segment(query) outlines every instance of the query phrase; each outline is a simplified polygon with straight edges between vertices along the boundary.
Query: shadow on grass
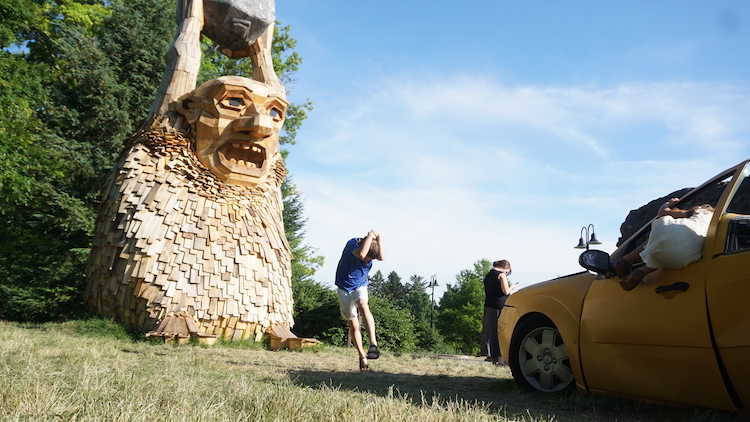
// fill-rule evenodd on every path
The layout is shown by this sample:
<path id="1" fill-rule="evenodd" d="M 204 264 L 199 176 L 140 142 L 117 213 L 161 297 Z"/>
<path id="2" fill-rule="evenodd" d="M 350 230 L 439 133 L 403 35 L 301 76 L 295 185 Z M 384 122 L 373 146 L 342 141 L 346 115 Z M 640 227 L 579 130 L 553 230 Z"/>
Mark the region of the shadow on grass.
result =
<path id="1" fill-rule="evenodd" d="M 643 403 L 607 396 L 590 396 L 571 389 L 565 392 L 552 394 L 526 392 L 518 387 L 511 378 L 467 377 L 439 375 L 420 375 L 384 372 L 345 372 L 298 370 L 289 372 L 290 379 L 298 386 L 310 388 L 330 388 L 338 390 L 373 394 L 382 397 L 391 397 L 404 399 L 417 406 L 430 405 L 436 402 L 446 409 L 461 404 L 476 404 L 492 413 L 511 418 L 519 418 L 535 420 L 573 421 L 733 421 L 750 421 L 750 412 L 735 413 L 709 409 L 677 408 Z"/>
<path id="2" fill-rule="evenodd" d="M 423 405 L 432 406 L 434 402 L 447 409 L 462 404 L 473 404 L 486 408 L 493 413 L 501 413 L 507 415 L 524 415 L 548 420 L 554 415 L 544 410 L 530 410 L 516 403 L 526 403 L 533 394 L 520 390 L 511 378 L 469 377 L 440 375 L 420 375 L 385 372 L 336 372 L 299 370 L 288 373 L 294 383 L 302 387 L 317 388 L 330 388 L 338 390 L 373 394 L 378 396 L 400 398 L 419 406 Z"/>

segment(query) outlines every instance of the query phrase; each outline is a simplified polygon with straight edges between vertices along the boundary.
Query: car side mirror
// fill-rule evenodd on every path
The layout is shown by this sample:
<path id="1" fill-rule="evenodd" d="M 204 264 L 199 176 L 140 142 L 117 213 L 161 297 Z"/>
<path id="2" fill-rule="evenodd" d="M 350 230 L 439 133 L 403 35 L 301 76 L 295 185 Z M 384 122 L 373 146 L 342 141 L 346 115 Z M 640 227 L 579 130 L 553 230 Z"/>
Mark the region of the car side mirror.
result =
<path id="1" fill-rule="evenodd" d="M 597 250 L 586 250 L 579 256 L 579 264 L 584 268 L 608 278 L 613 277 L 615 274 L 614 268 L 610 261 L 610 256 L 606 252 Z"/>

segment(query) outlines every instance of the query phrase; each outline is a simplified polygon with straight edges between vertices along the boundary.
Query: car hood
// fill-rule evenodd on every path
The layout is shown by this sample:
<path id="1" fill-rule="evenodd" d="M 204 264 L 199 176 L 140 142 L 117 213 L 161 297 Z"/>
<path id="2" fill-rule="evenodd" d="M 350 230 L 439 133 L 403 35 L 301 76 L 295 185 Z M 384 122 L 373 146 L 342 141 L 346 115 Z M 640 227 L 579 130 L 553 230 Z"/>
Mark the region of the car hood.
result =
<path id="1" fill-rule="evenodd" d="M 542 313 L 551 319 L 553 323 L 572 324 L 576 326 L 576 334 L 584 299 L 596 275 L 587 271 L 581 272 L 538 283 L 525 287 L 510 295 L 504 306 L 517 308 L 519 316 L 534 313 Z"/>
<path id="2" fill-rule="evenodd" d="M 533 284 L 522 288 L 510 295 L 506 303 L 510 305 L 517 301 L 523 300 L 527 298 L 541 295 L 559 297 L 561 300 L 570 296 L 570 292 L 575 297 L 581 300 L 596 276 L 597 275 L 587 271 L 580 272 Z"/>

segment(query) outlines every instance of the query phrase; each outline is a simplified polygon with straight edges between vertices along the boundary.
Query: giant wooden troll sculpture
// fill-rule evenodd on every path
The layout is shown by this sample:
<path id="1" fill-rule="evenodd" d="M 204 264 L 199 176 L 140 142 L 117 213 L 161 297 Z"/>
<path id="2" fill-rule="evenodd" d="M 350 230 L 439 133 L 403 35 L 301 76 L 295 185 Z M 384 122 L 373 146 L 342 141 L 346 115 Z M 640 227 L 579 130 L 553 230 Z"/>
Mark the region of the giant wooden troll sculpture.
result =
<path id="1" fill-rule="evenodd" d="M 90 309 L 123 322 L 131 331 L 150 331 L 169 336 L 177 333 L 204 334 L 219 334 L 231 339 L 260 338 L 272 325 L 288 329 L 293 325 L 290 274 L 290 249 L 284 235 L 280 186 L 286 172 L 277 146 L 287 104 L 283 87 L 273 70 L 271 58 L 274 12 L 273 0 L 179 0 L 178 5 L 178 33 L 167 55 L 168 66 L 153 107 L 140 132 L 128 141 L 105 185 L 87 275 L 86 303 Z M 250 57 L 253 64 L 253 79 L 226 75 L 195 88 L 200 61 L 200 32 L 220 44 L 222 52 L 232 58 Z M 181 330 L 173 324 L 184 324 Z"/>

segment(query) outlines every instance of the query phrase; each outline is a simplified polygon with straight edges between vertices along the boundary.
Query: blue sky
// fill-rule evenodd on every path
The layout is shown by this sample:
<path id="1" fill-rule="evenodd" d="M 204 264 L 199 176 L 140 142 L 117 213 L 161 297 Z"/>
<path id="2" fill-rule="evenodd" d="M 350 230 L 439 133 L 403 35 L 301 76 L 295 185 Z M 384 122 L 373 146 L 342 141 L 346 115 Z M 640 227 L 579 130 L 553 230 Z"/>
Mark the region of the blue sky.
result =
<path id="1" fill-rule="evenodd" d="M 327 259 L 315 279 L 331 285 L 344 241 L 373 229 L 382 232 L 387 259 L 374 265 L 386 275 L 395 270 L 406 282 L 412 274 L 439 279 L 438 298 L 446 283 L 455 284 L 455 276 L 481 258 L 510 260 L 514 268 L 510 280 L 523 286 L 580 270 L 576 246 L 583 227 L 593 224 L 602 250 L 614 251 L 621 225 L 630 210 L 681 188 L 692 187 L 750 156 L 750 2 L 735 0 L 691 1 L 638 0 L 615 2 L 593 1 L 477 1 L 464 3 L 424 1 L 279 0 L 276 19 L 288 26 L 304 61 L 293 84 L 287 86 L 290 102 L 313 101 L 315 107 L 301 128 L 287 163 L 292 178 L 305 197 L 306 241 Z"/>

